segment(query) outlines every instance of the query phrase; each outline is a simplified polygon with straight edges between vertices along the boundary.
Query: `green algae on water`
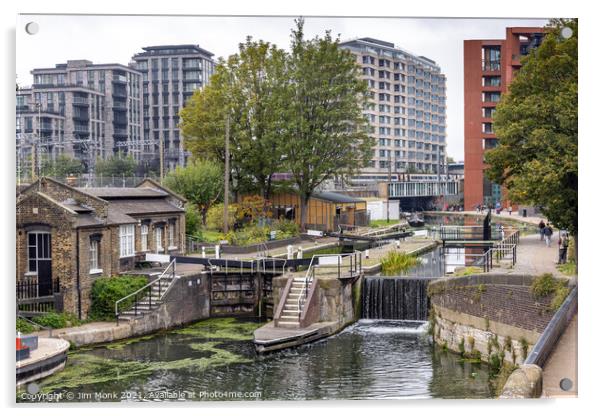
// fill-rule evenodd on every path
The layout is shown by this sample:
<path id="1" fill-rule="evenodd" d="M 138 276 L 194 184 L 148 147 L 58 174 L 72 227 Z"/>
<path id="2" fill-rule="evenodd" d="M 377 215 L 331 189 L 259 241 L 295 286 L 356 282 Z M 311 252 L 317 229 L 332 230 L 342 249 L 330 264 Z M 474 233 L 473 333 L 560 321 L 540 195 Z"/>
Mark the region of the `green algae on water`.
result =
<path id="1" fill-rule="evenodd" d="M 232 318 L 212 318 L 195 323 L 184 328 L 173 331 L 174 333 L 182 335 L 191 336 L 209 339 L 220 339 L 238 341 L 243 341 L 252 340 L 254 330 L 262 326 L 265 322 L 242 321 Z"/>

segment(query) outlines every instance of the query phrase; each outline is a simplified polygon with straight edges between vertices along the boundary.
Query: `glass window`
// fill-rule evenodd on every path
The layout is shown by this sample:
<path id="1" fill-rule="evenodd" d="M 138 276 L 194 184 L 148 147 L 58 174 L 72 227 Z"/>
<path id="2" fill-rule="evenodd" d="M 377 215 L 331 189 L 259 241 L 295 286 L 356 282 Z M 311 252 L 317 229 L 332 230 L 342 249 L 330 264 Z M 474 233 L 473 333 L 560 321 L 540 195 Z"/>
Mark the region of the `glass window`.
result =
<path id="1" fill-rule="evenodd" d="M 99 241 L 97 240 L 92 240 L 91 238 L 89 248 L 89 267 L 90 271 L 95 271 L 99 269 Z"/>
<path id="2" fill-rule="evenodd" d="M 120 225 L 120 257 L 128 257 L 134 255 L 134 224 L 130 224 L 126 225 Z"/>
<path id="3" fill-rule="evenodd" d="M 141 251 L 147 251 L 148 249 L 148 236 L 149 226 L 146 224 L 142 224 L 141 227 Z"/>
<path id="4" fill-rule="evenodd" d="M 168 232 L 168 238 L 169 240 L 168 245 L 171 249 L 171 247 L 175 247 L 175 240 L 174 242 L 175 234 L 175 222 L 171 222 L 169 225 Z"/>
<path id="5" fill-rule="evenodd" d="M 156 251 L 157 253 L 162 252 L 163 252 L 164 248 L 163 247 L 163 228 L 158 226 L 155 230 L 155 239 Z"/>

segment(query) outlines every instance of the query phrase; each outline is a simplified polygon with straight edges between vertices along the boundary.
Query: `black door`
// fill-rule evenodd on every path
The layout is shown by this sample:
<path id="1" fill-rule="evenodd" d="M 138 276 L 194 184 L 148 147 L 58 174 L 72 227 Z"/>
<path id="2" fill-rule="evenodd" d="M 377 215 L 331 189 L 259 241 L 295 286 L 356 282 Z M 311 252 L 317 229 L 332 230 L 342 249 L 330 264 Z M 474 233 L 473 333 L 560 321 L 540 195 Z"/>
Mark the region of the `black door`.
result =
<path id="1" fill-rule="evenodd" d="M 37 274 L 38 284 L 38 296 L 45 296 L 52 295 L 53 291 L 52 284 L 51 234 L 47 232 L 36 231 L 28 232 L 28 262 L 29 272 Z"/>
<path id="2" fill-rule="evenodd" d="M 51 264 L 51 260 L 38 260 L 38 282 L 39 288 L 38 290 L 39 296 L 48 296 L 53 294 L 52 281 Z"/>

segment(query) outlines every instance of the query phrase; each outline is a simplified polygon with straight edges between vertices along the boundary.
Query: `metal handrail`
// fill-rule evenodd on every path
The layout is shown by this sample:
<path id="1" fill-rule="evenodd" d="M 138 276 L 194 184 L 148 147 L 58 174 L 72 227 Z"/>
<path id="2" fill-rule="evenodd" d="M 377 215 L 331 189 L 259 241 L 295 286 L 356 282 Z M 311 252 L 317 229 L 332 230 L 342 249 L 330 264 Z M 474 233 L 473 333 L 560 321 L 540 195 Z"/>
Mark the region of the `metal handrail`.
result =
<path id="1" fill-rule="evenodd" d="M 18 310 L 17 313 L 17 319 L 22 319 L 30 323 L 31 324 L 36 326 L 45 330 L 48 330 L 49 332 L 48 336 L 51 338 L 52 338 L 52 334 L 53 328 L 51 327 L 47 327 L 33 321 L 18 313 Z"/>
<path id="2" fill-rule="evenodd" d="M 169 290 L 175 279 L 176 267 L 176 259 L 174 259 L 166 268 L 161 274 L 158 278 L 149 283 L 132 293 L 120 299 L 115 302 L 115 314 L 118 324 L 119 322 L 119 304 L 135 295 L 136 298 L 134 304 L 135 315 L 137 315 L 138 298 L 138 294 L 143 291 L 144 291 L 158 282 L 159 284 L 159 296 L 158 301 L 164 296 L 161 293 L 161 280 L 166 278 L 166 274 L 169 269 L 172 268 L 171 276 L 170 277 L 172 280 L 165 293 Z M 149 293 L 149 305 L 151 304 L 152 298 L 152 289 Z"/>
<path id="3" fill-rule="evenodd" d="M 258 272 L 260 271 L 259 266 L 260 262 L 263 266 L 263 273 L 267 272 L 266 264 L 266 260 L 271 260 L 272 262 L 272 273 L 276 275 L 276 262 L 279 261 L 283 262 L 282 267 L 282 274 L 286 273 L 285 272 L 286 266 L 288 259 L 279 258 L 275 257 L 269 257 L 265 256 L 267 257 L 261 257 L 257 259 L 258 265 Z"/>
<path id="4" fill-rule="evenodd" d="M 302 312 L 301 306 L 307 298 L 309 290 L 310 284 L 312 284 L 315 277 L 315 268 L 318 266 L 314 264 L 314 260 L 321 257 L 338 257 L 337 264 L 338 276 L 341 277 L 341 260 L 346 257 L 350 257 L 350 273 L 352 276 L 354 271 L 358 272 L 358 265 L 357 256 L 359 255 L 359 270 L 361 273 L 361 252 L 357 251 L 352 252 L 354 253 L 313 255 L 308 269 L 305 276 L 303 286 L 298 298 L 298 309 L 299 317 L 301 316 Z"/>

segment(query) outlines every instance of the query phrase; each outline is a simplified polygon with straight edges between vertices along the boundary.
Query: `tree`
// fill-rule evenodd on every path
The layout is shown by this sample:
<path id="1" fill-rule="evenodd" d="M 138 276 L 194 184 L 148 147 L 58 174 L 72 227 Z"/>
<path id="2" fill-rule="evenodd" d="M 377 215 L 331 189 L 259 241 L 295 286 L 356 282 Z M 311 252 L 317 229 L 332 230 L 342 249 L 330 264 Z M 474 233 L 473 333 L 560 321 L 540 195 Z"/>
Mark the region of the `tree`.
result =
<path id="1" fill-rule="evenodd" d="M 62 154 L 57 156 L 55 160 L 46 159 L 42 165 L 42 175 L 46 176 L 59 177 L 61 178 L 73 175 L 78 176 L 84 173 L 84 167 L 81 161 L 67 156 L 67 155 Z"/>
<path id="2" fill-rule="evenodd" d="M 523 65 L 496 109 L 494 127 L 499 145 L 486 153 L 487 175 L 492 181 L 504 185 L 511 200 L 515 202 L 540 206 L 545 216 L 558 227 L 569 230 L 577 241 L 578 225 L 578 200 L 577 196 L 578 180 L 577 142 L 578 124 L 578 25 L 576 20 L 553 20 L 548 27 L 549 31 L 540 46 L 523 60 Z M 561 36 L 562 27 L 572 28 L 572 36 L 566 39 Z"/>
<path id="3" fill-rule="evenodd" d="M 169 172 L 164 179 L 163 184 L 170 189 L 186 198 L 191 203 L 195 205 L 201 214 L 203 225 L 206 225 L 206 220 L 207 210 L 213 205 L 221 199 L 224 181 L 222 168 L 218 163 L 208 160 L 202 160 L 196 159 L 191 162 L 185 167 L 178 166 L 174 171 Z"/>
<path id="4" fill-rule="evenodd" d="M 100 159 L 96 161 L 95 171 L 97 175 L 108 176 L 124 176 L 126 177 L 133 176 L 137 165 L 135 159 L 130 155 L 126 155 L 120 152 L 104 160 Z"/>
<path id="5" fill-rule="evenodd" d="M 249 36 L 245 43 L 239 45 L 239 53 L 219 62 L 208 86 L 195 94 L 181 113 L 186 148 L 198 157 L 211 157 L 225 163 L 225 131 L 226 117 L 229 116 L 230 134 L 230 165 L 232 169 L 233 188 L 237 191 L 259 191 L 266 199 L 270 197 L 272 190 L 272 177 L 282 166 L 280 154 L 280 138 L 277 127 L 281 110 L 278 106 L 283 101 L 278 98 L 285 82 L 285 52 L 272 44 L 261 41 L 253 41 Z"/>
<path id="6" fill-rule="evenodd" d="M 291 53 L 287 61 L 288 78 L 287 93 L 281 97 L 282 119 L 281 130 L 284 140 L 283 152 L 287 169 L 291 173 L 300 198 L 301 224 L 303 228 L 307 222 L 307 205 L 314 190 L 326 180 L 338 174 L 353 174 L 368 163 L 372 150 L 373 140 L 367 133 L 366 121 L 361 112 L 367 98 L 367 83 L 360 78 L 360 69 L 353 55 L 348 51 L 339 48 L 339 38 L 333 39 L 328 30 L 323 38 L 304 39 L 303 19 L 298 19 L 292 32 Z"/>

